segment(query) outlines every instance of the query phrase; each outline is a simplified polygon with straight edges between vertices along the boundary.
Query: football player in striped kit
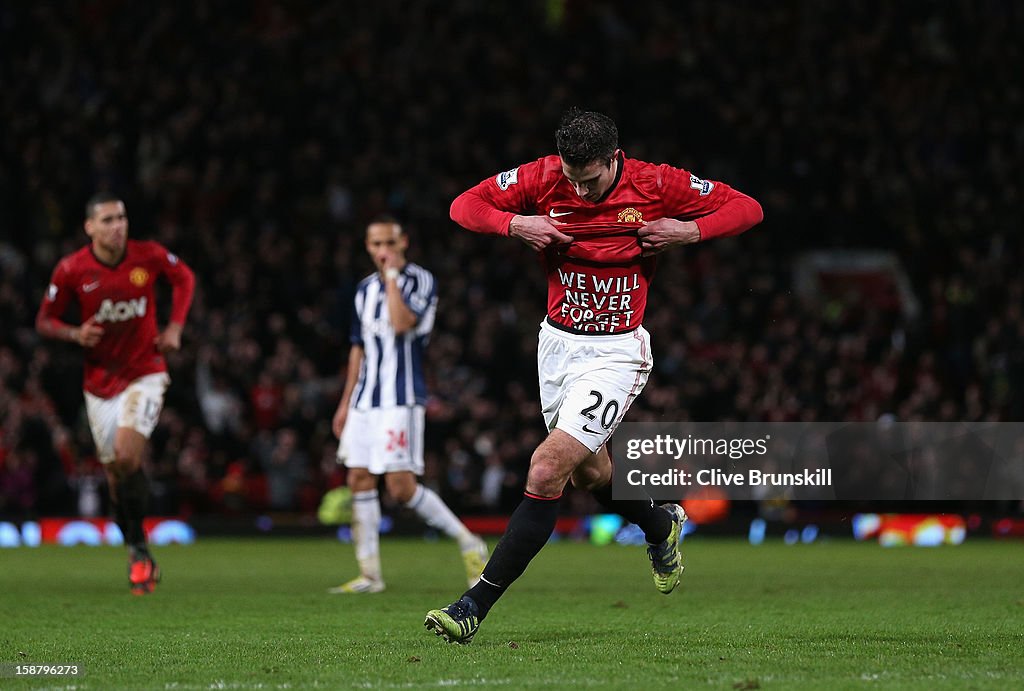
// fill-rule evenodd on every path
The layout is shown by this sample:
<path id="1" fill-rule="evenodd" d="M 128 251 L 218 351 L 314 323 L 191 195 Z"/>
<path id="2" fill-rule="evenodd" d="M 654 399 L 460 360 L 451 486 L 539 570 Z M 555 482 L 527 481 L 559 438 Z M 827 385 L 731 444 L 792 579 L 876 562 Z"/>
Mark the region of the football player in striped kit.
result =
<path id="1" fill-rule="evenodd" d="M 423 447 L 426 394 L 422 357 L 434 323 L 437 301 L 435 277 L 424 268 L 405 259 L 409 239 L 396 219 L 383 216 L 371 222 L 366 229 L 366 248 L 377 270 L 359 283 L 355 298 L 347 376 L 343 394 L 333 421 L 333 432 L 340 438 L 338 457 L 347 467 L 347 483 L 353 494 L 353 539 L 361 575 L 328 591 L 337 594 L 382 592 L 385 588 L 379 556 L 379 531 L 381 512 L 378 494 L 378 478 L 383 475 L 388 495 L 413 511 L 428 524 L 458 541 L 470 587 L 476 583 L 488 555 L 485 541 L 470 532 L 437 494 L 417 480 L 424 470 Z"/>

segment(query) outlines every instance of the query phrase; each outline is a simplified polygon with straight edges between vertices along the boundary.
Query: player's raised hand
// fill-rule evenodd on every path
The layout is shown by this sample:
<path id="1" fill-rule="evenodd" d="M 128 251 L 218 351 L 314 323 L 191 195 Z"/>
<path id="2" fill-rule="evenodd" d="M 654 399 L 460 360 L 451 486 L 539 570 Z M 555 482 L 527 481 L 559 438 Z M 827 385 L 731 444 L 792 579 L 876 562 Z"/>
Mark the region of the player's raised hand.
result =
<path id="1" fill-rule="evenodd" d="M 551 245 L 566 245 L 574 241 L 572 237 L 559 231 L 558 226 L 562 224 L 546 216 L 523 216 L 517 215 L 512 219 L 509 229 L 509 235 L 520 239 L 536 251 L 540 251 Z"/>
<path id="2" fill-rule="evenodd" d="M 695 243 L 700 241 L 700 232 L 696 223 L 691 221 L 682 221 L 670 218 L 662 218 L 651 222 L 639 228 L 638 235 L 643 256 L 647 256 L 657 254 L 675 245 L 682 245 Z"/>
<path id="3" fill-rule="evenodd" d="M 73 332 L 74 336 L 74 341 L 83 347 L 90 348 L 96 345 L 101 340 L 105 329 L 95 322 L 95 316 L 92 316 L 83 323 Z"/>
<path id="4" fill-rule="evenodd" d="M 180 350 L 181 344 L 182 324 L 171 323 L 153 340 L 159 352 L 164 353 Z"/>

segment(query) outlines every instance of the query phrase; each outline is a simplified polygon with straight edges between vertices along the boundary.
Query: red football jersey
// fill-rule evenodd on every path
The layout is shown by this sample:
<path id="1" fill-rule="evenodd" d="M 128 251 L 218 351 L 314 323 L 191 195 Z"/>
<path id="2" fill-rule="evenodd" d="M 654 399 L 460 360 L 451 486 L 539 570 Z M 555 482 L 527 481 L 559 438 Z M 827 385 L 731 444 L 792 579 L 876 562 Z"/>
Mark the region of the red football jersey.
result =
<path id="1" fill-rule="evenodd" d="M 559 157 L 553 154 L 487 179 L 459 196 L 452 205 L 451 218 L 470 230 L 507 235 L 509 223 L 514 215 L 547 215 L 563 224 L 557 229 L 575 239 L 569 246 L 547 248 L 543 255 L 548 281 L 548 320 L 560 328 L 581 333 L 622 333 L 642 325 L 649 286 L 655 272 L 655 257 L 642 257 L 637 231 L 645 223 L 666 217 L 697 221 L 703 239 L 736 234 L 760 221 L 760 208 L 755 201 L 721 182 L 705 180 L 678 168 L 630 159 L 620 154 L 618 176 L 604 199 L 592 203 L 581 198 L 563 174 Z M 714 213 L 729 202 L 736 202 L 734 210 L 715 218 Z"/>
<path id="2" fill-rule="evenodd" d="M 63 258 L 56 266 L 36 321 L 59 321 L 72 299 L 79 303 L 83 322 L 93 317 L 105 331 L 98 344 L 85 350 L 84 389 L 97 396 L 109 398 L 124 390 L 132 381 L 144 375 L 167 371 L 165 359 L 154 344 L 158 334 L 154 286 L 158 277 L 165 276 L 173 288 L 170 322 L 183 324 L 192 300 L 194 285 L 194 273 L 179 259 L 157 242 L 128 240 L 123 258 L 115 267 L 99 262 L 89 245 Z"/>

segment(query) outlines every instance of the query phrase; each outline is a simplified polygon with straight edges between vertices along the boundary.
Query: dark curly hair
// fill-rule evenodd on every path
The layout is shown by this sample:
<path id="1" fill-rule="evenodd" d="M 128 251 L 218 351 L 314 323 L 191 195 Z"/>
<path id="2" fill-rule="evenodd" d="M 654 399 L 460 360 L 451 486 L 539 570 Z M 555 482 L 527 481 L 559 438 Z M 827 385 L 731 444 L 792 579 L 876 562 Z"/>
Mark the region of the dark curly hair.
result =
<path id="1" fill-rule="evenodd" d="M 595 161 L 610 161 L 618 147 L 618 130 L 613 120 L 603 114 L 571 108 L 564 114 L 556 131 L 556 144 L 559 155 L 566 164 L 573 167 L 583 167 Z"/>

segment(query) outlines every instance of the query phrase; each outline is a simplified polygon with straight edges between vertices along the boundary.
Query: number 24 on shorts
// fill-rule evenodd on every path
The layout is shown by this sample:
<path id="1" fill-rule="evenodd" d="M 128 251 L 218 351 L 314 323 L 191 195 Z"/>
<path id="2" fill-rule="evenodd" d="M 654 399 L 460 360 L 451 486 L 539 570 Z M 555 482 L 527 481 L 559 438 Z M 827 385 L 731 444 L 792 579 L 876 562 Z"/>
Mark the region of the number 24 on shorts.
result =
<path id="1" fill-rule="evenodd" d="M 396 430 L 390 429 L 386 431 L 387 437 L 386 450 L 390 452 L 400 449 L 404 449 L 408 447 L 408 438 L 405 430 Z"/>

